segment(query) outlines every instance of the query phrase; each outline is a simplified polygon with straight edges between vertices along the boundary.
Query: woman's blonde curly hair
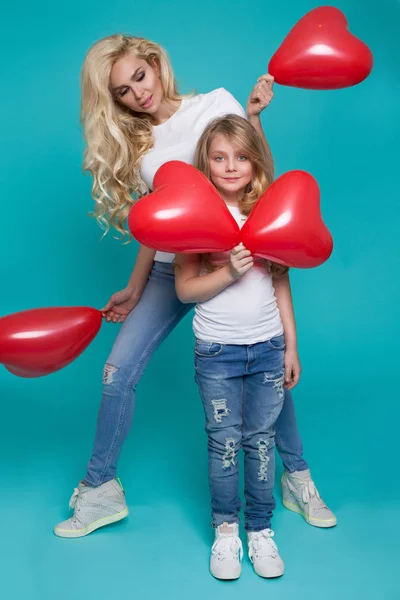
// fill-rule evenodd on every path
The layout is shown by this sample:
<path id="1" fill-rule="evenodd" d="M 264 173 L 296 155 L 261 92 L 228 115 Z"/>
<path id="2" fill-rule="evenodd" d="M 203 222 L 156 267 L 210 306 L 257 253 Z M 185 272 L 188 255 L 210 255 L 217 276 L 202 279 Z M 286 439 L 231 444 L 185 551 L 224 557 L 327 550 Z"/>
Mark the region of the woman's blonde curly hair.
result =
<path id="1" fill-rule="evenodd" d="M 181 100 L 168 56 L 161 46 L 144 38 L 118 34 L 101 39 L 91 47 L 85 58 L 81 74 L 82 99 L 81 104 L 81 121 L 87 146 L 84 155 L 83 169 L 93 175 L 92 195 L 96 203 L 92 216 L 96 218 L 100 226 L 107 232 L 111 224 L 123 237 L 132 238 L 126 227 L 126 219 L 135 198 L 149 191 L 140 176 L 139 166 L 141 158 L 153 147 L 152 123 L 149 116 L 136 113 L 116 101 L 110 88 L 110 79 L 111 69 L 117 60 L 127 55 L 131 55 L 144 60 L 151 66 L 158 65 L 165 101 Z"/>

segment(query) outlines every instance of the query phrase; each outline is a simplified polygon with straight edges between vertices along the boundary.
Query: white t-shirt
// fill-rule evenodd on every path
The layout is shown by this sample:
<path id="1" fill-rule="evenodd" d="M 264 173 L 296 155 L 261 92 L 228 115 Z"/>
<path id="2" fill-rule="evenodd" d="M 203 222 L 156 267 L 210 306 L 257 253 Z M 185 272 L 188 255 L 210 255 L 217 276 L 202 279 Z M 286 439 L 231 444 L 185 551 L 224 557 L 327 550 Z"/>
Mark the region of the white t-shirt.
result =
<path id="1" fill-rule="evenodd" d="M 173 160 L 179 160 L 193 165 L 193 162 L 197 143 L 206 126 L 215 118 L 228 114 L 235 114 L 246 118 L 246 114 L 242 107 L 228 91 L 222 87 L 206 94 L 199 94 L 190 98 L 183 98 L 178 109 L 168 120 L 161 124 L 153 127 L 154 147 L 142 158 L 140 168 L 141 177 L 150 189 L 152 189 L 154 176 L 159 167 L 166 162 Z M 172 262 L 175 254 L 156 252 L 155 260 L 162 262 Z"/>
<path id="2" fill-rule="evenodd" d="M 248 345 L 269 340 L 276 336 L 283 334 L 283 327 L 276 299 L 271 277 L 268 272 L 264 261 L 256 259 L 253 267 L 241 278 L 237 280 L 210 300 L 196 304 L 193 322 L 193 330 L 196 338 L 202 341 L 226 344 Z M 216 266 L 228 263 L 230 252 L 209 254 L 211 264 Z M 247 217 L 241 214 L 238 207 L 227 206 L 241 229 Z M 207 272 L 202 270 L 202 275 Z"/>

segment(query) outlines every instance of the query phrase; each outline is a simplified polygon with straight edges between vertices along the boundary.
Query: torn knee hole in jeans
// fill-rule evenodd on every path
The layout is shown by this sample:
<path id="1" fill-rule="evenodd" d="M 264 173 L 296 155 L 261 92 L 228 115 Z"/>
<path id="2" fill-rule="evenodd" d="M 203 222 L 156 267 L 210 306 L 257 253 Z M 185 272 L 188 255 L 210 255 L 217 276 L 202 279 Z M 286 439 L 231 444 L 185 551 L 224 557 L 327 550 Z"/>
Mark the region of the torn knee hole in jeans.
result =
<path id="1" fill-rule="evenodd" d="M 230 410 L 227 406 L 227 400 L 225 399 L 216 399 L 211 401 L 211 403 L 214 408 L 214 421 L 218 423 L 222 423 L 222 417 L 227 417 L 230 411 Z"/>
<path id="2" fill-rule="evenodd" d="M 227 438 L 225 441 L 225 453 L 222 460 L 222 468 L 225 469 L 229 468 L 231 465 L 235 466 L 235 442 L 233 438 Z"/>
<path id="3" fill-rule="evenodd" d="M 103 384 L 105 385 L 113 383 L 113 375 L 118 371 L 117 367 L 107 363 L 104 368 L 103 373 Z"/>
<path id="4" fill-rule="evenodd" d="M 277 393 L 279 398 L 282 399 L 284 395 L 284 373 L 283 371 L 277 376 L 276 374 L 272 374 L 265 372 L 264 373 L 264 379 L 263 383 L 265 384 L 269 383 L 273 383 L 273 387 L 277 389 Z"/>
<path id="5" fill-rule="evenodd" d="M 270 461 L 270 458 L 267 453 L 269 445 L 269 441 L 264 439 L 260 439 L 257 443 L 259 457 L 260 463 L 258 475 L 258 481 L 268 481 L 268 465 Z"/>

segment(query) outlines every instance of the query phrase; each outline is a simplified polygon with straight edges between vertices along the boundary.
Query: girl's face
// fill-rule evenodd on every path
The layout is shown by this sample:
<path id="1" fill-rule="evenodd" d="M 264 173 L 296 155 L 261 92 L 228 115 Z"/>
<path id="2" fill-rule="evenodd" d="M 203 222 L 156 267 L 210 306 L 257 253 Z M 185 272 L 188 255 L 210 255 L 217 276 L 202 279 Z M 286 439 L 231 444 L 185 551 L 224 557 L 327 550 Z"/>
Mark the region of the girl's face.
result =
<path id="1" fill-rule="evenodd" d="M 254 171 L 251 161 L 236 144 L 221 134 L 217 134 L 214 138 L 211 143 L 208 156 L 211 180 L 224 199 L 230 199 L 237 200 L 241 193 L 252 180 Z"/>
<path id="2" fill-rule="evenodd" d="M 126 55 L 116 61 L 112 68 L 110 78 L 110 86 L 115 99 L 135 112 L 154 115 L 160 107 L 163 97 L 163 90 L 159 74 L 159 68 L 155 62 L 151 67 L 146 61 L 130 55 Z"/>

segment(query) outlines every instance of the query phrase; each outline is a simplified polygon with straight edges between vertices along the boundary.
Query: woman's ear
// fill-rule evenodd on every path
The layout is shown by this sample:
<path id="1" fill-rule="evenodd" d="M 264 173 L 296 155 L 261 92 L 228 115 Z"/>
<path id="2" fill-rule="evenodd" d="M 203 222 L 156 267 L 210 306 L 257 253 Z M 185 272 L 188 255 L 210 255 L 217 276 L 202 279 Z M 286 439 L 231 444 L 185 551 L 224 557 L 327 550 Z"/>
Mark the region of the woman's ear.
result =
<path id="1" fill-rule="evenodd" d="M 152 66 L 155 71 L 157 76 L 160 77 L 160 66 L 158 61 L 156 57 L 152 57 Z"/>

